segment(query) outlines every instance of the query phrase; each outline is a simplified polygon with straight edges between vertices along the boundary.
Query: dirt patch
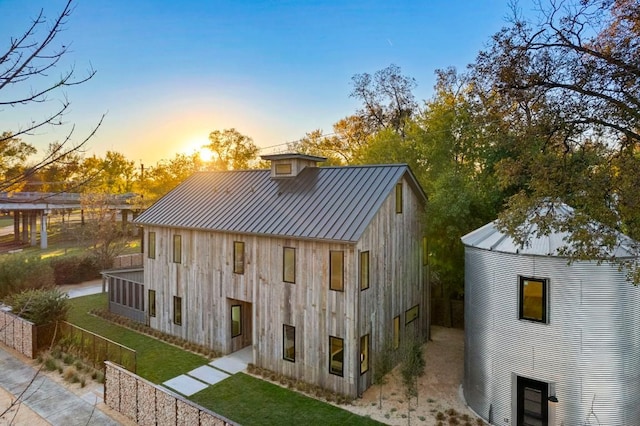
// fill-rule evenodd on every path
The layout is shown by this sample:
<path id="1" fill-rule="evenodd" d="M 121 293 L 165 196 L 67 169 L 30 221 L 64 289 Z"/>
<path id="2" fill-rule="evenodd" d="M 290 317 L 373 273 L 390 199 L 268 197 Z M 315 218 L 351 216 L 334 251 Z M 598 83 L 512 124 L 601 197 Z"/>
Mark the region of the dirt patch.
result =
<path id="1" fill-rule="evenodd" d="M 50 424 L 25 405 L 21 404 L 17 404 L 10 408 L 11 404 L 15 401 L 15 397 L 0 387 L 0 413 L 6 413 L 0 417 L 0 426 L 11 425 L 28 425 L 32 426 L 47 425 Z M 9 411 L 5 412 L 9 407 Z"/>
<path id="2" fill-rule="evenodd" d="M 407 402 L 398 367 L 388 376 L 387 383 L 382 386 L 382 407 L 378 408 L 380 387 L 375 385 L 369 388 L 360 399 L 355 400 L 352 405 L 342 407 L 348 410 L 390 425 L 407 425 L 409 414 L 412 425 L 434 426 L 441 424 L 473 425 L 484 424 L 466 407 L 460 394 L 460 388 L 464 372 L 464 330 L 433 326 L 431 340 L 422 347 L 426 366 L 424 375 L 418 379 L 418 400 L 412 399 L 411 404 L 412 411 L 408 412 Z M 451 417 L 456 418 L 457 422 L 452 422 Z"/>

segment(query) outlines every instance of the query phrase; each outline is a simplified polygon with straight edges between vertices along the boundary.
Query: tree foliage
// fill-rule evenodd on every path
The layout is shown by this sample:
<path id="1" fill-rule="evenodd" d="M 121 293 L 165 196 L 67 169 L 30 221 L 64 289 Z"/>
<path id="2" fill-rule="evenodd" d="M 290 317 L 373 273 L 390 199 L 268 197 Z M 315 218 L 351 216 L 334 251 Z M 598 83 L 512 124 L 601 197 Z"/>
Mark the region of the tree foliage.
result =
<path id="1" fill-rule="evenodd" d="M 31 289 L 54 286 L 54 281 L 53 272 L 49 262 L 41 260 L 39 256 L 20 254 L 16 253 L 0 257 L 0 301 L 9 295 L 28 289 Z"/>
<path id="2" fill-rule="evenodd" d="M 68 303 L 68 295 L 55 288 L 47 289 L 32 289 L 11 295 L 7 300 L 7 304 L 11 306 L 13 313 L 37 325 L 66 320 L 70 306 Z"/>
<path id="3" fill-rule="evenodd" d="M 102 118 L 89 134 L 78 141 L 74 141 L 74 126 L 42 157 L 32 164 L 25 164 L 25 159 L 34 152 L 33 145 L 23 142 L 24 138 L 37 133 L 45 133 L 49 128 L 66 126 L 65 119 L 70 110 L 70 102 L 64 93 L 67 88 L 85 83 L 95 75 L 95 71 L 91 69 L 83 76 L 78 76 L 73 66 L 56 77 L 52 76 L 69 52 L 69 47 L 58 41 L 72 12 L 72 0 L 68 0 L 62 10 L 51 20 L 47 20 L 42 10 L 22 33 L 10 38 L 7 45 L 0 49 L 0 109 L 7 108 L 24 111 L 24 116 L 34 116 L 26 111 L 55 98 L 58 106 L 42 116 L 20 125 L 14 129 L 4 129 L 0 137 L 0 149 L 3 163 L 12 162 L 13 166 L 1 171 L 0 191 L 13 190 L 20 187 L 25 181 L 42 170 L 62 161 L 72 153 L 81 151 L 100 125 Z"/>
<path id="4" fill-rule="evenodd" d="M 218 130 L 212 131 L 209 135 L 209 139 L 210 143 L 205 146 L 213 153 L 212 168 L 219 170 L 233 170 L 248 169 L 252 163 L 257 159 L 258 148 L 250 137 L 242 134 L 232 127 L 231 129 Z"/>

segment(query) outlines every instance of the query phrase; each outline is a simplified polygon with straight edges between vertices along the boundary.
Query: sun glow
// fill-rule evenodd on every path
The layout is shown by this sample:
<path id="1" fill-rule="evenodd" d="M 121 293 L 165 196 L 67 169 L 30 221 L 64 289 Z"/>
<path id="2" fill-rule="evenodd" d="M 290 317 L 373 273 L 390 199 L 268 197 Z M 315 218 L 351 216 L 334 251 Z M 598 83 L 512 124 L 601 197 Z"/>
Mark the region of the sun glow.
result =
<path id="1" fill-rule="evenodd" d="M 205 162 L 211 161 L 213 155 L 212 151 L 205 147 L 211 142 L 206 136 L 197 136 L 190 139 L 184 144 L 186 148 L 182 151 L 188 155 L 198 153 L 201 160 Z"/>

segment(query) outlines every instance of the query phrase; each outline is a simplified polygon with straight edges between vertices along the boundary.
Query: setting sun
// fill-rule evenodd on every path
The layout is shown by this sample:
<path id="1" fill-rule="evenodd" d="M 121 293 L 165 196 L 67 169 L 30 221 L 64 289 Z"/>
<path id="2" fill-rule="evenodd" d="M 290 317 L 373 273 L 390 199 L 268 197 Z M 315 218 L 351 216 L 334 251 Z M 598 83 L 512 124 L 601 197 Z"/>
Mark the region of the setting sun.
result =
<path id="1" fill-rule="evenodd" d="M 185 144 L 185 148 L 183 151 L 185 154 L 190 155 L 195 153 L 199 154 L 201 160 L 207 162 L 211 161 L 213 154 L 206 146 L 210 143 L 209 139 L 205 136 L 195 136 L 187 141 Z"/>

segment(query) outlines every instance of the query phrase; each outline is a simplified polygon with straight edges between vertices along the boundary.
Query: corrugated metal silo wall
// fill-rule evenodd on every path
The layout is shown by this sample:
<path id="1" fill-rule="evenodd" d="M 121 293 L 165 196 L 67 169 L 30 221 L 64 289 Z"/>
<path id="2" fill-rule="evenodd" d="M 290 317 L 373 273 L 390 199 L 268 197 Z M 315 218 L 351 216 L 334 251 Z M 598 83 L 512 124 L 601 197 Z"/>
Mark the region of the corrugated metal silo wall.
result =
<path id="1" fill-rule="evenodd" d="M 556 424 L 573 425 L 593 424 L 620 425 L 640 425 L 640 289 L 625 281 L 625 274 L 609 264 L 598 265 L 594 262 L 577 262 L 570 265 L 562 258 L 501 253 L 465 247 L 465 363 L 464 394 L 468 405 L 486 420 L 490 417 L 495 425 L 516 425 L 516 400 L 512 382 L 516 375 L 550 383 L 550 395 L 557 395 Z M 518 276 L 549 278 L 549 323 L 545 324 L 518 319 Z"/>

